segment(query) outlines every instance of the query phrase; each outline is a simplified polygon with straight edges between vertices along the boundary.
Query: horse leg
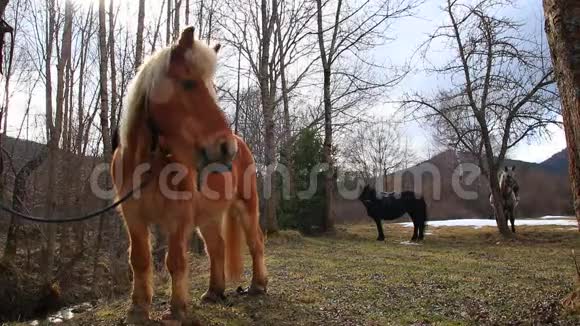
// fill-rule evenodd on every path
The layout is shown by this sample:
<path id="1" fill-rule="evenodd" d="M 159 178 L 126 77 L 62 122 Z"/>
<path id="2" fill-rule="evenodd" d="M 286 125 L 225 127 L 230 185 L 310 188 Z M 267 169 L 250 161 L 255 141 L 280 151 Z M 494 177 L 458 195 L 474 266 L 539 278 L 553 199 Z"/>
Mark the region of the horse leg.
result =
<path id="1" fill-rule="evenodd" d="M 419 225 L 415 216 L 411 215 L 411 217 L 413 224 L 414 228 L 413 235 L 411 239 L 412 242 L 417 241 L 418 237 L 419 227 Z"/>
<path id="2" fill-rule="evenodd" d="M 252 269 L 253 269 L 251 285 L 248 291 L 249 294 L 265 294 L 267 291 L 267 272 L 264 257 L 264 237 L 259 224 L 259 211 L 257 201 L 257 200 L 248 200 L 247 205 L 246 212 L 241 214 L 241 218 L 246 240 L 252 259 Z"/>
<path id="3" fill-rule="evenodd" d="M 128 312 L 127 323 L 140 323 L 149 319 L 149 311 L 152 300 L 153 291 L 152 284 L 152 262 L 150 245 L 149 240 L 149 230 L 146 224 L 139 221 L 131 223 L 127 223 L 130 239 L 130 261 L 133 274 L 132 305 Z"/>
<path id="4" fill-rule="evenodd" d="M 513 234 L 514 233 L 516 232 L 515 227 L 515 218 L 513 210 L 510 213 L 510 220 Z"/>
<path id="5" fill-rule="evenodd" d="M 217 218 L 213 222 L 200 227 L 200 231 L 205 243 L 206 249 L 210 262 L 210 280 L 208 290 L 202 295 L 201 300 L 208 302 L 215 302 L 225 298 L 224 294 L 225 288 L 225 269 L 224 271 L 225 253 L 224 240 L 221 233 L 221 218 Z"/>
<path id="6" fill-rule="evenodd" d="M 188 297 L 187 274 L 187 246 L 188 240 L 186 228 L 181 226 L 176 231 L 169 235 L 168 244 L 168 253 L 166 259 L 166 265 L 171 275 L 172 283 L 172 289 L 170 306 L 172 319 L 177 320 L 184 320 Z"/>
<path id="7" fill-rule="evenodd" d="M 422 217 L 419 222 L 419 231 L 418 240 L 420 241 L 424 240 L 424 235 L 426 224 L 426 217 Z"/>
<path id="8" fill-rule="evenodd" d="M 419 226 L 419 233 L 418 240 L 420 241 L 424 240 L 424 234 L 426 226 L 427 220 L 427 209 L 426 204 L 423 199 L 422 201 L 421 199 L 419 213 L 417 218 Z"/>
<path id="9" fill-rule="evenodd" d="M 378 235 L 377 241 L 383 241 L 385 240 L 385 236 L 384 236 L 382 223 L 381 219 L 377 218 L 375 218 L 375 222 L 377 227 Z"/>

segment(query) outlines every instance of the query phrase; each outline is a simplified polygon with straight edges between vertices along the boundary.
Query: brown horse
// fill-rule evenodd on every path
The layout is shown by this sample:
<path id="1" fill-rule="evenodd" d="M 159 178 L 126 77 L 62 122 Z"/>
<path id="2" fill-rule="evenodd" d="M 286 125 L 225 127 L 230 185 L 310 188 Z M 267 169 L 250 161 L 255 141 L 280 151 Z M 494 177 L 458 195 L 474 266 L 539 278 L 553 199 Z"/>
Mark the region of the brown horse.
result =
<path id="1" fill-rule="evenodd" d="M 249 294 L 262 294 L 266 292 L 267 276 L 264 260 L 264 237 L 259 225 L 259 214 L 255 164 L 248 146 L 231 131 L 223 114 L 218 105 L 213 83 L 219 45 L 212 48 L 194 39 L 194 28 L 187 27 L 176 44 L 161 50 L 149 57 L 141 67 L 130 86 L 119 132 L 119 146 L 115 149 L 111 170 L 118 198 L 144 184 L 140 192 L 120 206 L 130 238 L 130 262 L 133 274 L 132 305 L 128 313 L 128 321 L 132 323 L 148 320 L 152 297 L 152 264 L 148 225 L 157 224 L 167 233 L 168 245 L 166 264 L 172 278 L 171 309 L 170 319 L 184 319 L 188 299 L 187 250 L 190 234 L 196 227 L 204 240 L 210 263 L 209 287 L 201 299 L 205 301 L 216 301 L 223 298 L 227 281 L 238 281 L 243 271 L 241 239 L 245 237 L 252 258 L 253 274 Z M 220 173 L 215 173 L 216 169 L 207 169 L 213 165 L 221 166 Z"/>

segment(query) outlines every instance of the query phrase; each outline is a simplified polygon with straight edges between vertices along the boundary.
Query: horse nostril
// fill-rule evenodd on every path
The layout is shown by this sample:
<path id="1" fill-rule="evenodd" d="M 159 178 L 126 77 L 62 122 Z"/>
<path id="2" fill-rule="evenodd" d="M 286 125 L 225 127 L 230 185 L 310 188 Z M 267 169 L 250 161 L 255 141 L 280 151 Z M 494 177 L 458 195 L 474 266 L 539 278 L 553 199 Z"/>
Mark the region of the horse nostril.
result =
<path id="1" fill-rule="evenodd" d="M 223 158 L 224 158 L 228 157 L 230 153 L 228 144 L 226 143 L 228 142 L 222 142 L 220 146 L 220 151 Z"/>
<path id="2" fill-rule="evenodd" d="M 209 157 L 208 151 L 204 148 L 200 151 L 201 156 L 204 161 L 208 161 L 210 160 Z"/>

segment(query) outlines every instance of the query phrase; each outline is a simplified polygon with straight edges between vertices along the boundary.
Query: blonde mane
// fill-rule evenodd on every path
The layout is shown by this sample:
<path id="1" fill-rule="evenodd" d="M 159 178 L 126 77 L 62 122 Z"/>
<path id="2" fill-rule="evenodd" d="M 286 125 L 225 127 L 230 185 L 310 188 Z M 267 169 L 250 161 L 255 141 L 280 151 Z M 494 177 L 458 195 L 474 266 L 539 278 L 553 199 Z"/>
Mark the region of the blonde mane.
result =
<path id="1" fill-rule="evenodd" d="M 130 83 L 126 97 L 124 98 L 125 108 L 122 113 L 119 125 L 119 129 L 120 143 L 121 147 L 127 147 L 129 136 L 134 128 L 139 114 L 144 114 L 144 99 L 148 99 L 152 91 L 162 83 L 168 83 L 173 82 L 165 77 L 169 68 L 172 51 L 175 46 L 169 46 L 158 51 L 147 57 Z M 207 88 L 213 93 L 213 80 L 215 73 L 217 61 L 216 51 L 212 48 L 201 41 L 194 41 L 192 48 L 186 51 L 185 56 L 196 76 L 206 82 L 212 86 Z"/>

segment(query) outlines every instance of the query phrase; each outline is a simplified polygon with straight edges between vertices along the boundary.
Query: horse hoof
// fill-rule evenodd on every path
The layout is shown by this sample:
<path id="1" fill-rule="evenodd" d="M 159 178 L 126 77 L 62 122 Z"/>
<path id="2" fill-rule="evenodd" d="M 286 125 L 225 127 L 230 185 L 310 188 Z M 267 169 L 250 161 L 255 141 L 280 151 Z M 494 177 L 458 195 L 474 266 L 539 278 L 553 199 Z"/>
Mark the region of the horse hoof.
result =
<path id="1" fill-rule="evenodd" d="M 186 320 L 186 314 L 184 309 L 174 309 L 172 308 L 171 310 L 163 315 L 161 319 L 164 321 L 164 325 L 181 325 L 181 321 L 182 322 Z"/>
<path id="2" fill-rule="evenodd" d="M 223 292 L 223 291 L 219 293 L 211 290 L 207 290 L 201 297 L 201 301 L 205 303 L 216 303 L 225 299 L 226 298 Z"/>
<path id="3" fill-rule="evenodd" d="M 256 296 L 257 295 L 265 295 L 267 292 L 267 290 L 266 286 L 256 285 L 258 284 L 252 284 L 248 290 L 247 293 L 250 295 Z"/>
<path id="4" fill-rule="evenodd" d="M 129 324 L 141 324 L 145 323 L 150 320 L 149 319 L 149 313 L 148 309 L 145 308 L 140 306 L 134 305 L 132 305 L 127 314 L 126 323 Z"/>

